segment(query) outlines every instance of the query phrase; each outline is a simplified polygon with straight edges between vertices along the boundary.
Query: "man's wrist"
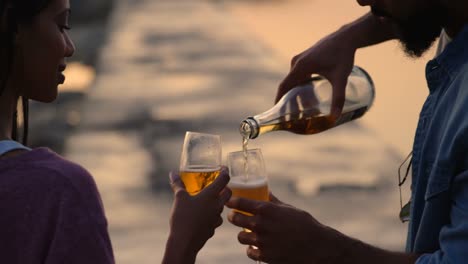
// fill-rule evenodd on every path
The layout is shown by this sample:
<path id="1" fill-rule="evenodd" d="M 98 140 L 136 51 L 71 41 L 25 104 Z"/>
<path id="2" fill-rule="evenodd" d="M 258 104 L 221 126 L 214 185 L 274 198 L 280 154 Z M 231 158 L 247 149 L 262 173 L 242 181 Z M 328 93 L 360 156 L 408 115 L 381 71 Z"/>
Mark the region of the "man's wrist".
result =
<path id="1" fill-rule="evenodd" d="M 381 21 L 376 17 L 370 13 L 367 14 L 352 22 L 343 26 L 339 29 L 337 33 L 341 35 L 352 48 L 357 49 L 381 43 L 390 40 L 397 38 L 393 25 L 388 22 Z"/>
<path id="2" fill-rule="evenodd" d="M 334 252 L 334 254 L 330 254 L 326 263 L 338 264 L 351 264 L 355 263 L 366 264 L 372 264 L 376 263 L 385 264 L 391 264 L 395 263 L 404 264 L 414 264 L 418 257 L 418 255 L 399 252 L 393 252 L 378 248 L 347 236 L 337 231 L 330 228 L 328 238 L 328 242 L 335 241 L 330 244 Z"/>
<path id="3" fill-rule="evenodd" d="M 345 250 L 337 246 L 343 243 L 342 242 L 344 235 L 334 229 L 319 223 L 311 217 L 312 223 L 308 224 L 307 227 L 311 227 L 303 230 L 306 234 L 308 240 L 303 243 L 305 247 L 301 249 L 302 254 L 300 254 L 298 263 L 310 263 L 311 261 L 319 263 L 342 264 L 341 260 L 341 256 L 345 254 Z"/>
<path id="4" fill-rule="evenodd" d="M 348 243 L 352 240 L 336 230 L 332 228 L 327 226 L 323 226 L 322 230 L 323 234 L 323 240 L 321 244 L 323 248 L 320 250 L 322 253 L 322 260 L 324 263 L 337 264 L 343 264 L 343 261 L 346 257 Z"/>
<path id="5" fill-rule="evenodd" d="M 393 252 L 378 248 L 365 243 L 347 236 L 332 228 L 323 225 L 318 228 L 305 230 L 308 234 L 309 239 L 306 244 L 309 246 L 303 248 L 299 263 L 309 263 L 313 260 L 318 263 L 341 264 L 352 264 L 356 263 L 365 264 L 392 264 L 396 263 L 403 264 L 414 264 L 419 256 L 416 254 L 411 254 L 400 252 Z"/>

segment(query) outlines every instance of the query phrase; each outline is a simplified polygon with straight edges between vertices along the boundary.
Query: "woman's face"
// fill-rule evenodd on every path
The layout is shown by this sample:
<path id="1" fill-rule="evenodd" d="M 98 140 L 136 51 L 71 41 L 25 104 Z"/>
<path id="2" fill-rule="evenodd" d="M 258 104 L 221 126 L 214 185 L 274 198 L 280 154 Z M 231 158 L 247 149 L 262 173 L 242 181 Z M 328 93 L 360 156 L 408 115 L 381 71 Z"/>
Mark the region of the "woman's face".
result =
<path id="1" fill-rule="evenodd" d="M 11 79 L 13 87 L 18 87 L 20 95 L 33 100 L 44 102 L 50 102 L 56 99 L 58 92 L 58 85 L 62 84 L 65 80 L 64 72 L 66 65 L 66 58 L 72 56 L 75 49 L 74 45 L 67 32 L 69 28 L 69 23 L 70 7 L 69 0 L 51 0 L 48 6 L 39 13 L 33 20 L 31 24 L 23 24 L 19 25 L 15 39 L 15 57 L 12 70 Z"/>

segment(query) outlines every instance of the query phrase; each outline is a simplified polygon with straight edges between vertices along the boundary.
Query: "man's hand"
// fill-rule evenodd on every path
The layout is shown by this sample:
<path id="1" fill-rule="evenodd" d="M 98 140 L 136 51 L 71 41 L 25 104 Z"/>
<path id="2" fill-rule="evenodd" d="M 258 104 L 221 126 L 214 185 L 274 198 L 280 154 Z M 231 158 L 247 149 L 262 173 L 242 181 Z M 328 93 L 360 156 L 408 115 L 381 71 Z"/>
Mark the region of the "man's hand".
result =
<path id="1" fill-rule="evenodd" d="M 166 253 L 163 263 L 179 264 L 180 263 L 194 263 L 198 251 L 203 247 L 207 240 L 213 236 L 216 228 L 222 224 L 223 220 L 221 216 L 225 203 L 229 200 L 232 194 L 230 190 L 226 186 L 229 181 L 229 176 L 227 171 L 224 167 L 221 173 L 214 182 L 205 188 L 198 194 L 194 196 L 190 196 L 185 187 L 178 174 L 174 173 L 170 174 L 171 185 L 173 189 L 175 199 L 173 205 L 170 223 L 170 235 L 166 247 Z"/>
<path id="2" fill-rule="evenodd" d="M 345 99 L 345 90 L 348 78 L 354 64 L 354 58 L 357 47 L 350 45 L 350 41 L 346 40 L 342 35 L 335 33 L 326 37 L 313 46 L 293 58 L 291 62 L 291 68 L 289 73 L 282 82 L 279 87 L 276 98 L 277 103 L 283 95 L 296 86 L 304 83 L 310 78 L 312 74 L 318 74 L 329 80 L 333 88 L 332 111 L 332 116 L 336 118 L 341 114 Z"/>
<path id="3" fill-rule="evenodd" d="M 388 21 L 383 21 L 369 13 L 354 21 L 342 27 L 337 31 L 327 36 L 311 47 L 293 58 L 291 62 L 291 68 L 289 73 L 279 86 L 275 102 L 279 101 L 283 95 L 296 86 L 302 84 L 310 78 L 312 74 L 318 74 L 323 76 L 332 84 L 333 90 L 333 95 L 331 113 L 335 119 L 341 114 L 345 99 L 345 91 L 348 77 L 353 67 L 356 50 L 360 48 L 381 43 L 393 39 L 397 37 L 394 30 L 394 25 Z"/>
<path id="4" fill-rule="evenodd" d="M 239 232 L 238 239 L 241 244 L 250 245 L 247 249 L 247 254 L 251 259 L 266 262 L 271 264 L 280 263 L 296 263 L 319 264 L 323 263 L 334 264 L 352 264 L 356 263 L 363 264 L 392 264 L 396 263 L 407 264 L 414 264 L 419 255 L 386 251 L 346 236 L 335 230 L 321 224 L 308 213 L 289 205 L 283 203 L 270 194 L 270 202 L 250 200 L 241 198 L 233 198 L 226 204 L 230 208 L 252 213 L 254 216 L 248 216 L 231 211 L 228 217 L 230 222 L 237 226 L 251 230 L 253 232 Z"/>
<path id="5" fill-rule="evenodd" d="M 271 263 L 329 263 L 330 251 L 334 247 L 327 247 L 328 236 L 329 232 L 328 228 L 320 224 L 308 213 L 281 202 L 277 198 L 270 194 L 270 198 L 271 202 L 257 201 L 234 197 L 226 204 L 230 208 L 252 213 L 254 216 L 248 216 L 231 211 L 228 217 L 230 222 L 237 226 L 251 230 L 253 232 L 247 232 L 243 231 L 239 233 L 238 239 L 241 244 L 250 245 L 247 249 L 247 254 L 251 259 Z"/>

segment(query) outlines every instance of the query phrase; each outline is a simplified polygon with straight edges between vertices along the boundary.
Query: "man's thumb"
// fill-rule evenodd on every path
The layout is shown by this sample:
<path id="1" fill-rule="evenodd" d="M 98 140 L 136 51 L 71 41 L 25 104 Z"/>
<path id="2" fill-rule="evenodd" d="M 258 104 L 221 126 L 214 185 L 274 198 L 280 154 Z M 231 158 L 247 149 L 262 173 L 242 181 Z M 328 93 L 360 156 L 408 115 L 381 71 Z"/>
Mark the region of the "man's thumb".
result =
<path id="1" fill-rule="evenodd" d="M 332 83 L 333 89 L 333 93 L 331 109 L 331 117 L 335 120 L 337 120 L 341 115 L 345 101 L 346 97 L 346 92 L 347 78 L 342 78 L 333 82 Z"/>

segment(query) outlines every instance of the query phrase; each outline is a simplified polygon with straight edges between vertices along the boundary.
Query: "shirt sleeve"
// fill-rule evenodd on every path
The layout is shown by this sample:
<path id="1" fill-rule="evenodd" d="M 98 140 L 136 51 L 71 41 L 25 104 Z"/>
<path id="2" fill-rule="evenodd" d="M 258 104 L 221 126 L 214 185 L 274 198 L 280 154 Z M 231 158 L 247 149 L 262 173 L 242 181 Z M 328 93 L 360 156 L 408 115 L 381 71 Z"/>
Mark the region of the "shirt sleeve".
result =
<path id="1" fill-rule="evenodd" d="M 465 263 L 468 259 L 468 179 L 468 171 L 464 171 L 464 172 L 456 176 L 453 183 L 451 212 L 450 215 L 451 223 L 442 228 L 439 236 L 440 250 L 437 251 L 430 254 L 424 254 L 419 257 L 416 264 L 450 264 Z"/>
<path id="2" fill-rule="evenodd" d="M 107 228 L 107 224 L 100 196 L 93 178 L 84 170 L 72 168 L 73 173 L 58 183 L 63 190 L 60 198 L 59 205 L 53 225 L 55 229 L 52 242 L 47 255 L 46 264 L 60 264 L 65 263 L 69 264 L 82 263 L 114 264 L 115 263 L 110 240 Z"/>

